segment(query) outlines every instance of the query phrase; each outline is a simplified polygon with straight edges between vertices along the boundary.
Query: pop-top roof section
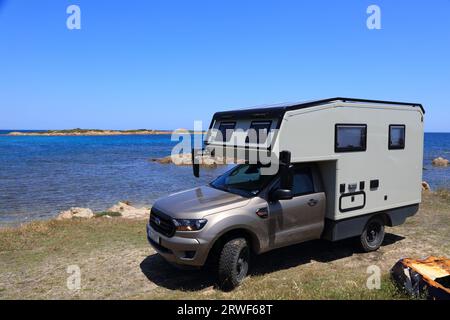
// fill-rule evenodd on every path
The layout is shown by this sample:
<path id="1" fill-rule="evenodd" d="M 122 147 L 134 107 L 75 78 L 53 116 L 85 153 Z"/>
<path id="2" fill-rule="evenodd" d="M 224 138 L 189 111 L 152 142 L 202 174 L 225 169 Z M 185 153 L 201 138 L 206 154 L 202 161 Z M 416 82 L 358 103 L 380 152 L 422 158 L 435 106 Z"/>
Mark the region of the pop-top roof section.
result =
<path id="1" fill-rule="evenodd" d="M 426 114 L 422 104 L 414 103 L 391 101 L 375 100 L 352 98 L 335 97 L 326 99 L 293 103 L 287 103 L 254 108 L 219 112 L 215 113 L 213 119 L 218 120 L 230 119 L 238 117 L 265 118 L 278 117 L 287 111 L 301 109 L 339 101 L 342 102 L 370 103 L 375 104 L 384 104 L 420 108 L 423 114 Z"/>

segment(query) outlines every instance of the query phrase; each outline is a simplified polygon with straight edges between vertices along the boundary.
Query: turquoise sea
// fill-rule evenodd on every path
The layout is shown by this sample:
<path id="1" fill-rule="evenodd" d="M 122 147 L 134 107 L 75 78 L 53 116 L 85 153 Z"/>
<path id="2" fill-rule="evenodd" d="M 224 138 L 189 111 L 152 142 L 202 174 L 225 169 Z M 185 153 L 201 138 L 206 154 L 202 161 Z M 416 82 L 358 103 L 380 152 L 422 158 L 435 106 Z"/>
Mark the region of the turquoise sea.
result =
<path id="1" fill-rule="evenodd" d="M 3 225 L 52 217 L 62 210 L 75 206 L 88 207 L 96 211 L 104 210 L 121 200 L 128 200 L 138 206 L 151 204 L 156 199 L 167 194 L 207 183 L 224 170 L 224 167 L 213 169 L 202 169 L 200 180 L 193 177 L 191 167 L 182 167 L 171 165 L 163 165 L 150 161 L 151 158 L 167 156 L 177 141 L 171 141 L 170 135 L 81 136 L 38 137 L 32 136 L 4 136 L 9 131 L 0 131 L 0 224 Z M 450 133 L 425 133 L 425 142 L 423 179 L 429 182 L 432 188 L 450 188 L 450 168 L 435 168 L 431 166 L 431 160 L 439 155 L 450 159 Z"/>

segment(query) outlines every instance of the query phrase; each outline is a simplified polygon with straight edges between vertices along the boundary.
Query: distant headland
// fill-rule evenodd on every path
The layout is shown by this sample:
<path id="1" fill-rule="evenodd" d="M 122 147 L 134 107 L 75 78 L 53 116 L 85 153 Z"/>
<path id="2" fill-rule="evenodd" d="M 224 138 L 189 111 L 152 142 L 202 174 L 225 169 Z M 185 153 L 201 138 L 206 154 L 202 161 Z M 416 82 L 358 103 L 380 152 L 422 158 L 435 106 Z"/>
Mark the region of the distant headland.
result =
<path id="1" fill-rule="evenodd" d="M 90 129 L 83 129 L 78 128 L 74 129 L 57 130 L 35 131 L 14 131 L 7 133 L 7 135 L 14 136 L 100 136 L 123 135 L 163 135 L 172 134 L 173 131 L 169 130 L 138 129 L 128 130 L 112 130 Z M 181 133 L 194 134 L 201 133 L 203 132 L 193 132 L 192 130 L 182 129 L 177 129 L 176 132 Z"/>

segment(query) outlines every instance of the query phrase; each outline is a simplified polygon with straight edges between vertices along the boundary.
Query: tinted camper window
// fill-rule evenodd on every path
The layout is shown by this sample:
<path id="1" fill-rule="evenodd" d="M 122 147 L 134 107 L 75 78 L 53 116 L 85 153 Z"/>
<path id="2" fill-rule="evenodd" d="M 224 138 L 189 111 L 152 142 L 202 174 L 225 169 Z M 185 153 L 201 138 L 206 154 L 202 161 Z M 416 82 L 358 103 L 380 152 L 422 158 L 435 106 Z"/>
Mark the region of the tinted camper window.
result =
<path id="1" fill-rule="evenodd" d="M 389 149 L 404 149 L 405 147 L 405 125 L 390 125 L 389 128 Z"/>
<path id="2" fill-rule="evenodd" d="M 364 151 L 366 150 L 367 132 L 367 125 L 363 124 L 337 124 L 335 130 L 335 152 L 343 152 Z"/>
<path id="3" fill-rule="evenodd" d="M 273 121 L 252 121 L 251 124 L 250 129 L 254 131 L 253 132 L 250 136 L 249 142 L 254 143 L 265 143 L 267 139 L 268 133 L 269 133 L 272 122 Z M 255 140 L 256 137 L 256 142 Z"/>
<path id="4" fill-rule="evenodd" d="M 294 169 L 293 180 L 293 184 L 292 191 L 295 197 L 296 196 L 307 194 L 314 193 L 314 187 L 313 180 L 311 172 L 311 169 L 308 167 L 305 167 L 301 168 L 296 168 Z"/>
<path id="5" fill-rule="evenodd" d="M 221 134 L 221 141 L 225 141 L 226 142 L 230 141 L 232 134 L 233 133 L 235 128 L 236 122 L 221 122 L 219 126 L 219 130 Z"/>

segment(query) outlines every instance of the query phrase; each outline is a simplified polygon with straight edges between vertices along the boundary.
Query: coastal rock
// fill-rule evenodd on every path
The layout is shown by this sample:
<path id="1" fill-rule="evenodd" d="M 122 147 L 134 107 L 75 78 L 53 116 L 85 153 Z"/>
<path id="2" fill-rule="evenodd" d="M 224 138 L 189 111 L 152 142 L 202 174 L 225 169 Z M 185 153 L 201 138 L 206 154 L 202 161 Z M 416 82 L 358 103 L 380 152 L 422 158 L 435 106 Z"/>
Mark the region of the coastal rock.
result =
<path id="1" fill-rule="evenodd" d="M 426 181 L 422 181 L 422 191 L 430 191 L 431 189 L 429 185 Z"/>
<path id="2" fill-rule="evenodd" d="M 439 158 L 435 158 L 432 162 L 432 165 L 435 166 L 448 166 L 450 161 L 444 158 L 440 157 L 437 157 Z"/>
<path id="3" fill-rule="evenodd" d="M 137 208 L 133 206 L 128 203 L 123 202 L 119 202 L 107 210 L 110 212 L 116 212 L 120 213 L 122 218 L 129 219 L 144 219 L 148 218 L 150 213 L 150 209 L 145 207 L 141 208 Z"/>
<path id="4" fill-rule="evenodd" d="M 202 164 L 207 167 L 212 167 L 217 166 L 217 162 L 214 159 L 210 158 L 203 158 Z"/>
<path id="5" fill-rule="evenodd" d="M 168 157 L 158 158 L 153 159 L 151 160 L 159 163 L 162 164 L 168 164 L 172 163 L 172 160 L 170 156 L 166 156 Z"/>
<path id="6" fill-rule="evenodd" d="M 192 159 L 190 153 L 183 154 L 179 154 L 168 156 L 161 158 L 154 158 L 150 160 L 156 162 L 162 164 L 168 164 L 172 163 L 178 166 L 188 166 L 192 165 Z M 200 166 L 208 168 L 214 168 L 220 165 L 232 164 L 235 163 L 233 158 L 215 157 L 204 155 L 199 158 Z"/>
<path id="7" fill-rule="evenodd" d="M 63 211 L 59 213 L 56 219 L 59 220 L 71 219 L 73 216 L 73 212 L 72 214 L 71 210 L 65 210 L 67 211 Z"/>
<path id="8" fill-rule="evenodd" d="M 57 220 L 71 219 L 74 218 L 91 218 L 95 215 L 94 214 L 91 209 L 87 208 L 86 208 L 73 207 L 68 210 L 60 212 L 58 216 L 57 215 Z"/>
<path id="9" fill-rule="evenodd" d="M 127 219 L 148 219 L 150 212 L 150 208 L 137 208 L 133 206 L 127 201 L 122 201 L 124 202 L 119 202 L 110 208 L 106 211 L 101 213 L 94 214 L 92 210 L 88 208 L 84 208 L 74 207 L 64 211 L 60 212 L 56 219 L 59 220 L 63 220 L 75 218 L 82 218 L 89 219 L 95 217 L 100 217 L 108 219 L 115 217 L 121 217 Z"/>

